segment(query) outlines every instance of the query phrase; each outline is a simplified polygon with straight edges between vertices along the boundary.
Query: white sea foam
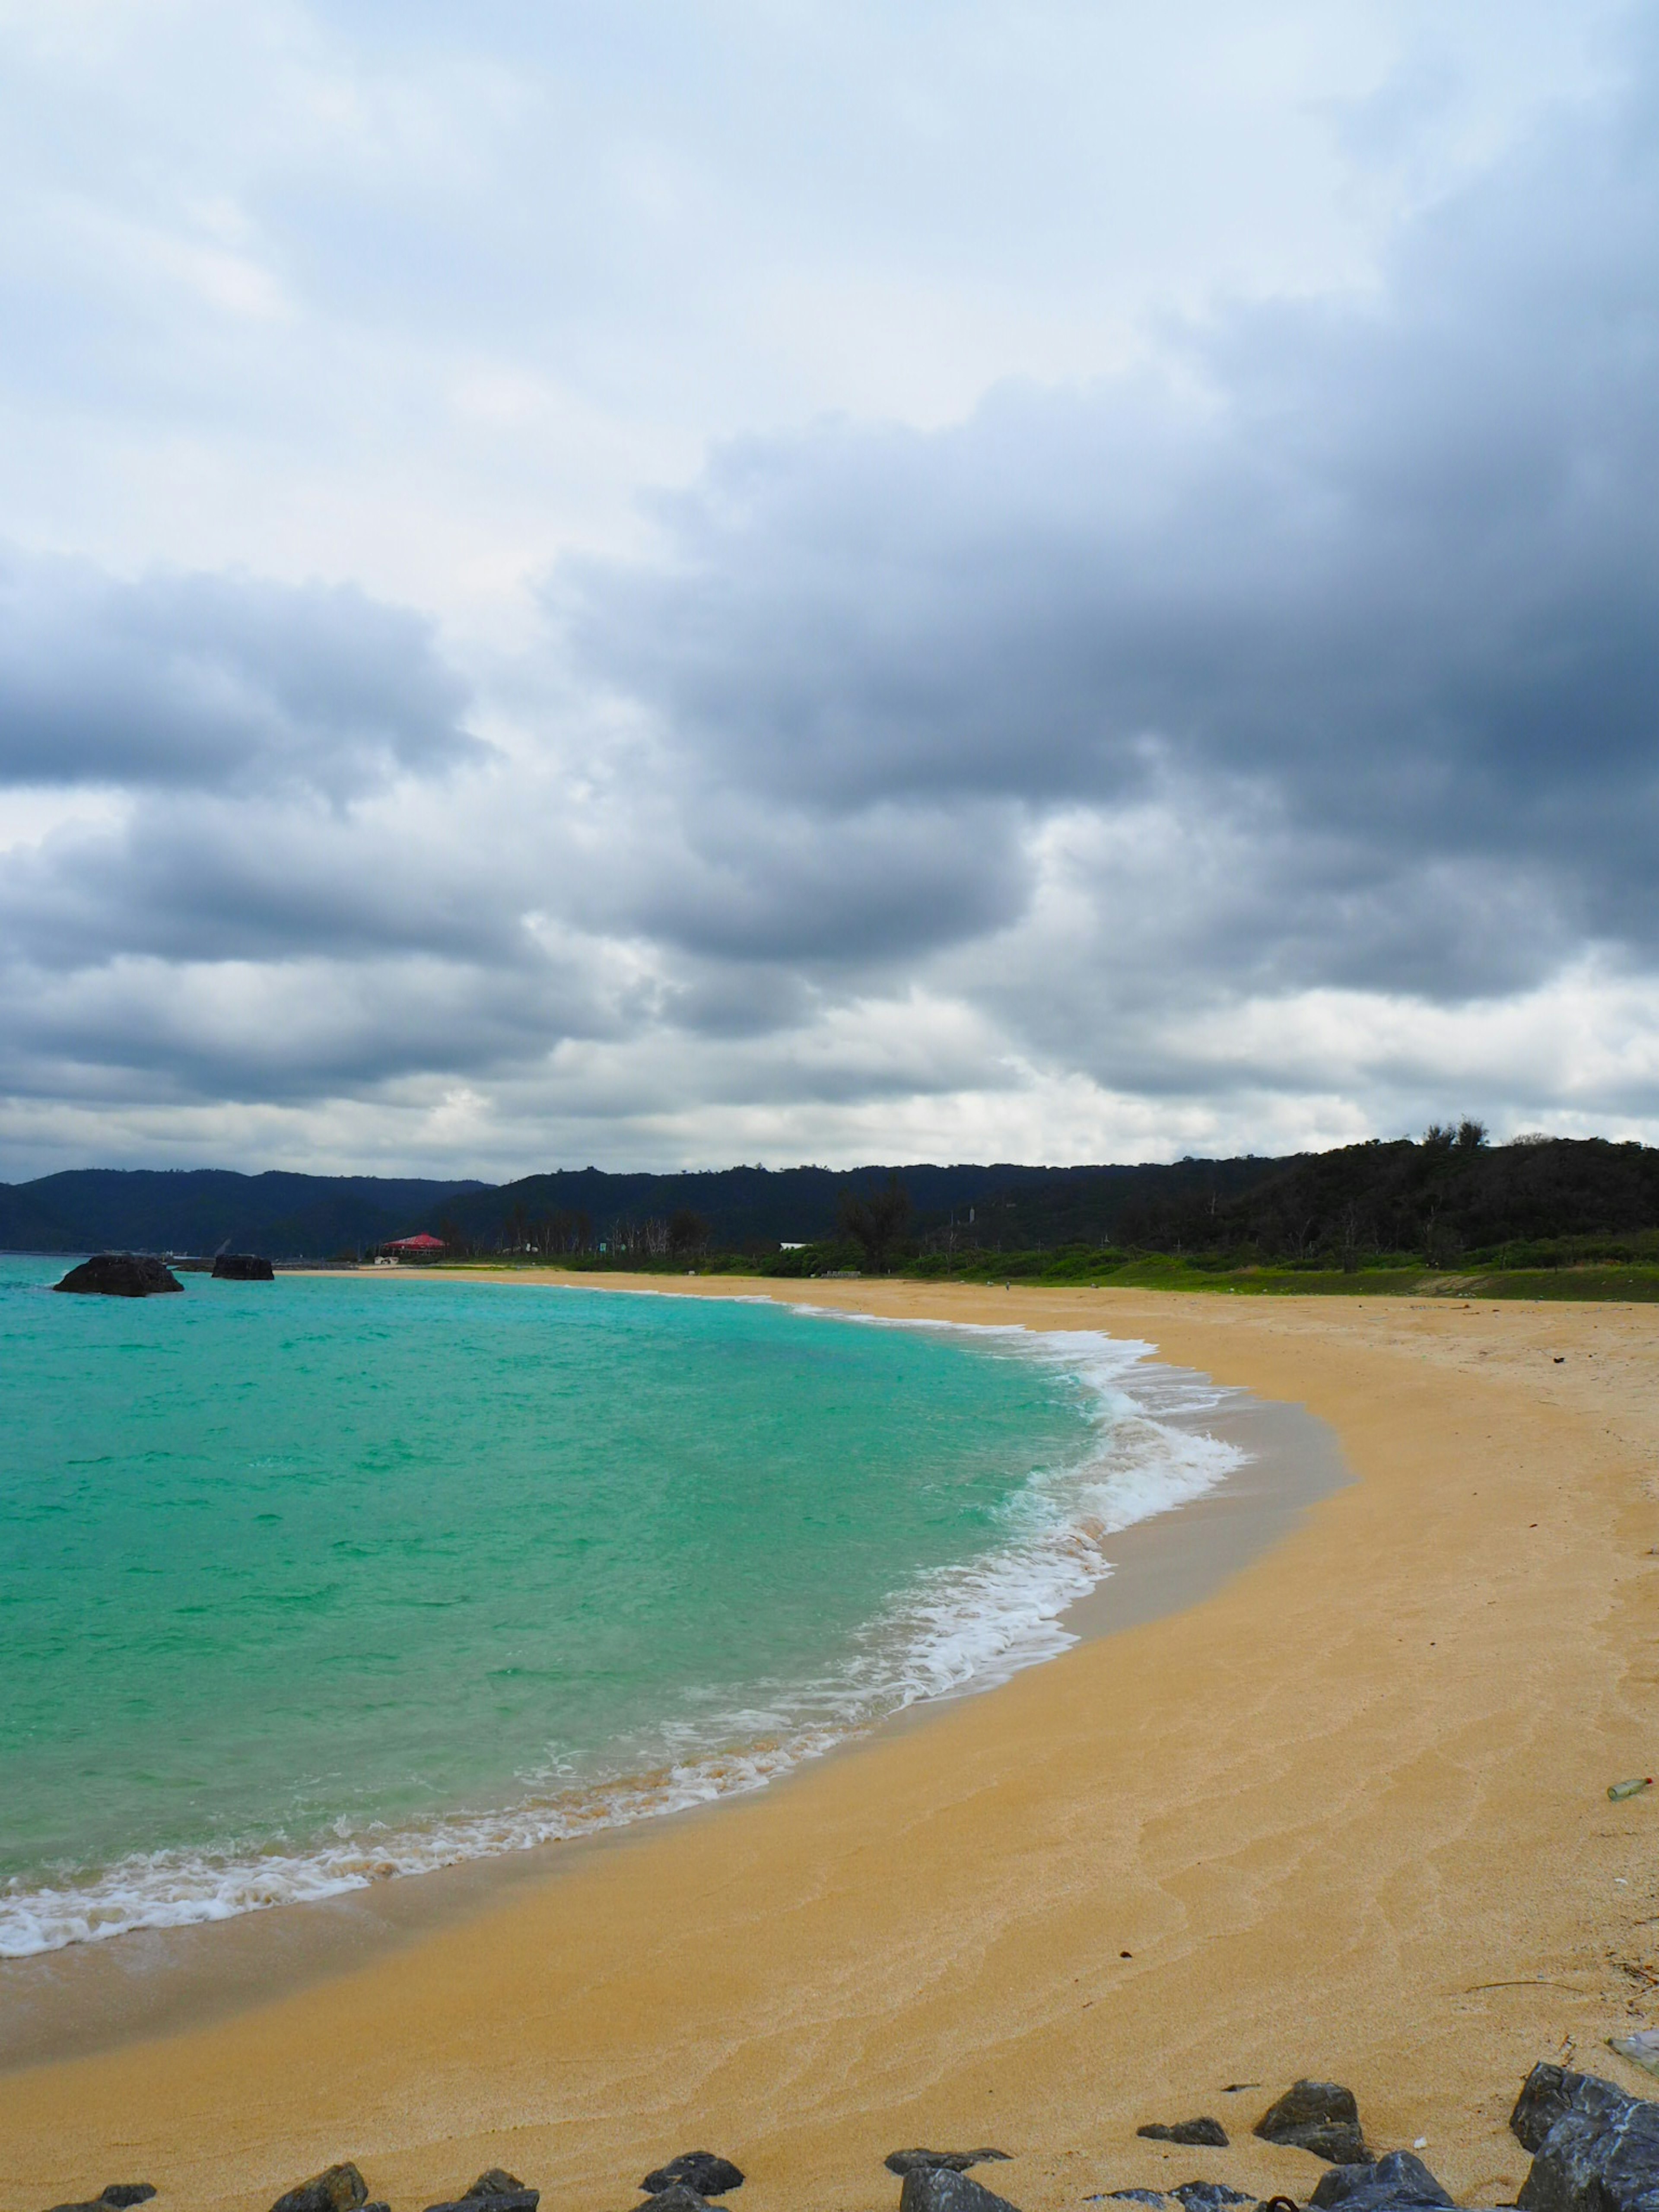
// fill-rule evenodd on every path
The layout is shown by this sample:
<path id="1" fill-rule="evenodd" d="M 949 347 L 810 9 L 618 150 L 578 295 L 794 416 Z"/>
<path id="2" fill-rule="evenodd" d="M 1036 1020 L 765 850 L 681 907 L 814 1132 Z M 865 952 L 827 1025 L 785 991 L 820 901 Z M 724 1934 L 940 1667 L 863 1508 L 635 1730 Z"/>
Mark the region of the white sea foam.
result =
<path id="1" fill-rule="evenodd" d="M 385 1880 L 582 1836 L 758 1789 L 854 1735 L 915 1704 L 993 1685 L 1075 1643 L 1066 1610 L 1111 1571 L 1105 1546 L 1115 1533 L 1201 1496 L 1243 1462 L 1243 1452 L 1188 1424 L 1236 1396 L 1200 1377 L 1151 1364 L 1149 1346 L 1084 1332 L 1031 1333 L 1018 1328 L 971 1327 L 1009 1357 L 1041 1359 L 1085 1395 L 1096 1443 L 1080 1463 L 1036 1472 L 1005 1504 L 1000 1542 L 977 1559 L 920 1575 L 866 1629 L 842 1662 L 817 1680 L 756 1683 L 744 1703 L 665 1725 L 655 1743 L 627 1746 L 612 1776 L 577 1780 L 556 1770 L 527 1778 L 519 1802 L 399 1826 L 339 1824 L 332 1835 L 294 1850 L 277 1844 L 141 1854 L 49 1884 L 0 1889 L 0 1957 L 21 1957 L 146 1929 L 175 1928 L 340 1894 Z M 960 1330 L 972 1325 L 897 1322 L 837 1314 L 878 1327 Z"/>

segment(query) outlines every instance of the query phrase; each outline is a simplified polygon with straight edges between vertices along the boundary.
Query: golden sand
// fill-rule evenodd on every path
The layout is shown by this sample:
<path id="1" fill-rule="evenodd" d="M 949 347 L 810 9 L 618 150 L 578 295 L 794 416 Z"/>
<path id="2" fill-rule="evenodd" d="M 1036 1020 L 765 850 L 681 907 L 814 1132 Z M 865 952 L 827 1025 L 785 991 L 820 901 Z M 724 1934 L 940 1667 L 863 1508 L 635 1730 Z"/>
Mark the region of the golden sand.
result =
<path id="1" fill-rule="evenodd" d="M 158 2212 L 262 2212 L 280 2189 L 331 2160 L 351 2156 L 400 2212 L 452 2194 L 496 2162 L 540 2185 L 549 2212 L 625 2212 L 647 2164 L 696 2145 L 732 2154 L 749 2173 L 741 2212 L 877 2212 L 897 2199 L 878 2159 L 900 2144 L 996 2142 L 1017 2156 L 984 2177 L 1030 2212 L 1076 2204 L 1097 2191 L 1211 2177 L 1304 2197 L 1322 2168 L 1248 2134 L 1272 2094 L 1305 2072 L 1350 2082 L 1374 2143 L 1428 2141 L 1423 2154 L 1459 2197 L 1511 2198 L 1527 2161 L 1503 2125 L 1519 2078 L 1538 2056 L 1563 2056 L 1643 2087 L 1601 2040 L 1656 2016 L 1658 1794 L 1610 1805 L 1608 1781 L 1656 1770 L 1659 1311 L 1640 1308 L 1167 1296 L 857 1284 L 811 1285 L 814 1301 L 893 1314 L 1103 1328 L 1332 1424 L 1358 1479 L 1200 1606 L 1103 1639 L 713 1814 L 634 1833 L 364 1967 L 213 2026 L 0 2079 L 0 2209 L 25 2212 L 122 2178 L 159 2183 Z M 1235 2133 L 1227 2153 L 1137 2142 L 1136 2124 L 1204 2112 Z"/>

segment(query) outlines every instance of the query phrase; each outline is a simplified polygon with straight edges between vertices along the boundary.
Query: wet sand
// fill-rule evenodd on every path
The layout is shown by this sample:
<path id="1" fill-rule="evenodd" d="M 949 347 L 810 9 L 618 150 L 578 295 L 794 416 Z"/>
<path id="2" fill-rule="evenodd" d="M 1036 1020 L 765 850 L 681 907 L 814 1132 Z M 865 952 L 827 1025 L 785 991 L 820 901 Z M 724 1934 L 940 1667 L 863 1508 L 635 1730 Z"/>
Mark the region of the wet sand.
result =
<path id="1" fill-rule="evenodd" d="M 787 1785 L 690 1819 L 641 1827 L 337 1975 L 203 2027 L 0 2079 L 0 2206 L 21 2212 L 131 2176 L 162 2185 L 159 2206 L 254 2208 L 330 2158 L 351 2155 L 399 2209 L 448 2195 L 495 2161 L 542 2185 L 550 2212 L 629 2203 L 647 2163 L 697 2142 L 738 2157 L 750 2212 L 891 2205 L 880 2154 L 906 2141 L 993 2140 L 1018 2154 L 994 2179 L 1028 2212 L 1075 2203 L 1096 2190 L 1211 2175 L 1306 2196 L 1318 2166 L 1250 2141 L 1248 2123 L 1291 2075 L 1310 2070 L 1352 2081 L 1375 2142 L 1413 2142 L 1459 2196 L 1511 2197 L 1526 2160 L 1502 2126 L 1517 2080 L 1534 2057 L 1565 2053 L 1642 2087 L 1599 2039 L 1650 2017 L 1656 1903 L 1651 1801 L 1609 1805 L 1607 1782 L 1653 1768 L 1659 1320 L 1649 1309 L 1169 1297 L 851 1284 L 810 1285 L 816 1304 L 1149 1337 L 1165 1357 L 1328 1422 L 1356 1477 L 1182 1609 L 1135 1620 L 1007 1684 L 804 1771 Z M 1138 2143 L 1136 2123 L 1212 2111 L 1242 2138 L 1224 2154 Z"/>

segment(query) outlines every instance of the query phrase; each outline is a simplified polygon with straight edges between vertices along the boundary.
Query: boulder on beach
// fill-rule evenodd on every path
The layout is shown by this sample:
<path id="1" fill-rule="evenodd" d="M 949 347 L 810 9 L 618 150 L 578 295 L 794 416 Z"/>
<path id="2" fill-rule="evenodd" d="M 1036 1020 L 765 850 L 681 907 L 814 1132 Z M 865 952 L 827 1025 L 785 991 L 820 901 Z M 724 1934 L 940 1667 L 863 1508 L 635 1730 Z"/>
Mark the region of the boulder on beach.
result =
<path id="1" fill-rule="evenodd" d="M 705 2198 L 720 2196 L 742 2186 L 745 2177 L 732 2161 L 702 2149 L 680 2154 L 647 2174 L 641 2183 L 641 2188 L 653 2197 L 679 2184 Z"/>
<path id="2" fill-rule="evenodd" d="M 182 1291 L 182 1285 L 164 1261 L 152 1255 L 125 1253 L 105 1253 L 94 1255 L 73 1268 L 53 1288 L 57 1291 L 132 1297 Z"/>
<path id="3" fill-rule="evenodd" d="M 1301 2078 L 1280 2097 L 1259 2120 L 1253 2132 L 1259 2137 L 1279 2145 L 1303 2148 L 1334 2165 L 1359 2165 L 1371 2162 L 1358 2121 L 1357 2101 L 1352 2090 L 1334 2083 Z"/>
<path id="4" fill-rule="evenodd" d="M 664 2190 L 647 2196 L 632 2212 L 712 2212 L 708 2200 L 684 2182 L 674 2182 Z"/>
<path id="5" fill-rule="evenodd" d="M 459 2202 L 463 2212 L 537 2212 L 540 2199 L 540 2190 L 526 2184 L 507 2170 L 498 2167 L 485 2170 L 469 2185 Z"/>
<path id="6" fill-rule="evenodd" d="M 1316 2212 L 1329 2212 L 1340 2204 L 1348 2212 L 1412 2212 L 1412 2208 L 1446 2208 L 1453 2203 L 1449 2193 L 1421 2160 L 1410 2152 L 1392 2152 L 1371 2163 L 1333 2166 L 1320 2179 L 1308 2201 Z"/>
<path id="7" fill-rule="evenodd" d="M 921 2148 L 902 2149 L 889 2154 L 883 2161 L 888 2171 L 902 2178 L 915 2169 L 934 2167 L 962 2172 L 979 2163 L 1008 2160 L 1010 2154 L 997 2148 L 985 2147 L 966 2151 L 941 2151 Z"/>
<path id="8" fill-rule="evenodd" d="M 1510 2123 L 1514 2134 L 1534 2154 L 1532 2166 L 1516 2201 L 1524 2212 L 1659 2212 L 1659 2105 L 1632 2098 L 1611 2082 L 1545 2063 L 1535 2067 L 1524 2085 Z"/>
<path id="9" fill-rule="evenodd" d="M 1201 2117 L 1176 2124 L 1150 2124 L 1139 2127 L 1136 2133 L 1140 2138 L 1166 2142 L 1182 2146 L 1229 2148 L 1229 2138 L 1221 2124 L 1212 2118 Z"/>
<path id="10" fill-rule="evenodd" d="M 270 1281 L 274 1279 L 273 1264 L 267 1259 L 254 1255 L 222 1253 L 215 1257 L 211 1272 L 214 1279 L 244 1281 Z"/>
<path id="11" fill-rule="evenodd" d="M 540 2199 L 539 2190 L 527 2185 L 507 2170 L 496 2167 L 481 2172 L 457 2201 L 428 2208 L 428 2212 L 537 2212 Z"/>
<path id="12" fill-rule="evenodd" d="M 357 2212 L 368 2203 L 368 2192 L 364 2179 L 354 2163 L 348 2161 L 333 2165 L 283 2194 L 271 2208 L 271 2212 Z"/>
<path id="13" fill-rule="evenodd" d="M 128 2209 L 145 2203 L 157 2194 L 155 2187 L 149 2183 L 118 2183 L 107 2185 L 96 2198 L 52 2207 L 51 2212 L 128 2212 Z"/>
<path id="14" fill-rule="evenodd" d="M 1219 2182 L 1195 2180 L 1178 2186 L 1167 2192 L 1182 2204 L 1184 2212 L 1224 2212 L 1224 2208 L 1255 2201 L 1251 2195 Z"/>
<path id="15" fill-rule="evenodd" d="M 913 2166 L 904 2176 L 899 2212 L 1016 2212 L 1008 2201 L 972 2179 L 967 2173 L 953 2166 L 931 2165 Z"/>

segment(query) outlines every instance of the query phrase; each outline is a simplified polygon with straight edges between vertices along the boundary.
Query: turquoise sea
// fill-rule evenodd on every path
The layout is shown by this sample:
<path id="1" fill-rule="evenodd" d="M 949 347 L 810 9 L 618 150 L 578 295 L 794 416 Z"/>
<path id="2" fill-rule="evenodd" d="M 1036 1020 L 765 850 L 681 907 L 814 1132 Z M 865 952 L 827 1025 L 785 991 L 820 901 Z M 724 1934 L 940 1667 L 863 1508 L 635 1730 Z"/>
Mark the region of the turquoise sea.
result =
<path id="1" fill-rule="evenodd" d="M 1209 1486 L 1237 1455 L 1167 1416 L 1140 1347 L 1096 1337 L 883 1325 L 764 1304 L 443 1279 L 283 1277 L 261 1286 L 186 1277 L 184 1295 L 131 1302 L 52 1295 L 66 1261 L 0 1258 L 0 1956 L 231 1914 L 641 1817 L 763 1781 L 915 1700 L 993 1680 L 1064 1645 L 1063 1608 L 1104 1571 L 1103 1537 Z"/>

